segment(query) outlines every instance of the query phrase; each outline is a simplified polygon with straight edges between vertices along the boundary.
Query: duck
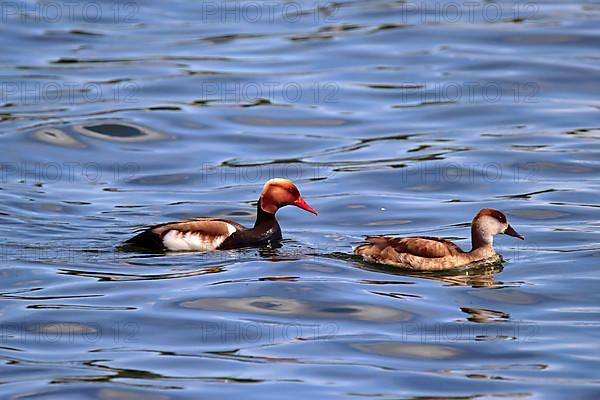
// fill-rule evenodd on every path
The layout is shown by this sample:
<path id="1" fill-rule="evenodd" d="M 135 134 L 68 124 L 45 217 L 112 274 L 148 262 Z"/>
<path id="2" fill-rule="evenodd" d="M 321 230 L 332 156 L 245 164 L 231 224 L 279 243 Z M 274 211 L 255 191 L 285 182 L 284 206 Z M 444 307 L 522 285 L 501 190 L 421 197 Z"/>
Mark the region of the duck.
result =
<path id="1" fill-rule="evenodd" d="M 471 224 L 471 235 L 472 247 L 470 251 L 466 252 L 452 242 L 443 238 L 422 236 L 412 237 L 366 236 L 365 243 L 353 248 L 354 254 L 360 256 L 367 262 L 405 268 L 415 270 L 432 271 L 459 268 L 484 262 L 497 263 L 502 261 L 501 256 L 494 251 L 493 244 L 493 237 L 498 234 L 504 234 L 524 240 L 524 236 L 516 232 L 508 222 L 506 217 L 501 211 L 490 208 L 483 208 L 474 217 Z"/>
<path id="2" fill-rule="evenodd" d="M 196 218 L 164 223 L 144 228 L 140 233 L 124 242 L 120 247 L 127 248 L 133 247 L 161 251 L 202 251 L 225 250 L 246 247 L 260 247 L 278 241 L 282 238 L 282 232 L 275 215 L 280 208 L 290 205 L 295 206 L 314 214 L 319 215 L 303 198 L 294 183 L 289 180 L 281 178 L 275 178 L 266 182 L 258 199 L 256 220 L 253 228 L 247 228 L 238 223 L 224 219 L 216 218 Z"/>

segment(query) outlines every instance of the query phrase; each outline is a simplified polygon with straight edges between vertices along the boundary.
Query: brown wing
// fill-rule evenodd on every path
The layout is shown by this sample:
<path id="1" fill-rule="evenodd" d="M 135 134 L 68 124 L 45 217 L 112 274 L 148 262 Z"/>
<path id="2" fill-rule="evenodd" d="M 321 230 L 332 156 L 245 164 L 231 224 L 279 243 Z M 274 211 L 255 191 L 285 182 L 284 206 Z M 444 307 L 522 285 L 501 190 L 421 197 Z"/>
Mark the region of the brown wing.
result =
<path id="1" fill-rule="evenodd" d="M 391 247 L 398 253 L 402 253 L 427 258 L 438 258 L 447 256 L 456 255 L 463 252 L 458 246 L 451 242 L 442 238 L 421 236 L 419 237 L 396 238 L 383 236 L 372 236 L 367 238 L 366 241 L 382 249 L 386 247 Z"/>
<path id="2" fill-rule="evenodd" d="M 200 234 L 211 237 L 228 236 L 231 234 L 231 227 L 235 228 L 235 230 L 244 230 L 243 226 L 234 222 L 220 219 L 210 218 L 196 218 L 191 219 L 155 225 L 148 229 L 161 236 L 169 231 L 174 230 L 183 233 L 188 233 L 188 232 Z"/>

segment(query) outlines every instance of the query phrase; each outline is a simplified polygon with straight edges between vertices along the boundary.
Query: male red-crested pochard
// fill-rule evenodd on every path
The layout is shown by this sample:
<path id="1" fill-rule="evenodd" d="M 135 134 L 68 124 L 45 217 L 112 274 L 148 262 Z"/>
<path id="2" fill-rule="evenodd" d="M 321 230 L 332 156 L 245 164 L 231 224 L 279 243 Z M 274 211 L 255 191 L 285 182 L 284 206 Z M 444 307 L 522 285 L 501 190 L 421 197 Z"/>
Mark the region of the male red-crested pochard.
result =
<path id="1" fill-rule="evenodd" d="M 280 240 L 282 236 L 280 227 L 275 217 L 277 210 L 288 205 L 293 205 L 317 215 L 318 214 L 301 196 L 296 186 L 290 180 L 275 178 L 265 183 L 258 201 L 256 222 L 252 228 L 247 228 L 235 222 L 216 218 L 199 218 L 159 224 L 148 228 L 134 237 L 124 242 L 125 246 L 141 247 L 155 250 L 184 251 L 205 251 L 229 249 L 264 245 L 272 241 Z"/>
<path id="2" fill-rule="evenodd" d="M 500 256 L 496 253 L 493 247 L 493 237 L 498 234 L 504 234 L 524 240 L 524 236 L 519 234 L 508 224 L 506 216 L 500 211 L 489 208 L 484 208 L 477 213 L 471 224 L 471 232 L 472 248 L 470 252 L 465 252 L 452 242 L 441 238 L 433 237 L 412 237 L 400 238 L 381 236 L 370 236 L 365 239 L 367 243 L 357 246 L 354 250 L 354 254 L 362 256 L 365 261 L 418 270 L 441 270 L 462 267 L 483 261 L 497 262 L 501 260 Z"/>

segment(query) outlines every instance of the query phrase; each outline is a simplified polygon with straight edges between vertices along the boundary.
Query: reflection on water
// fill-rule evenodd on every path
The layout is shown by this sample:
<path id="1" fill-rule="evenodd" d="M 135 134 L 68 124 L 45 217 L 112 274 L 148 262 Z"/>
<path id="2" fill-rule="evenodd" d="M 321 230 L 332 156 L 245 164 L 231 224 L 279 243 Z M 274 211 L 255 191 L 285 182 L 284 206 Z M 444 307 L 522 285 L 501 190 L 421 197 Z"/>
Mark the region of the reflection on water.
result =
<path id="1" fill-rule="evenodd" d="M 316 306 L 293 299 L 262 296 L 252 298 L 237 298 L 233 299 L 223 298 L 214 298 L 185 301 L 181 303 L 181 307 L 208 310 L 213 310 L 263 314 L 278 314 L 302 317 L 308 315 L 314 318 L 321 318 L 329 320 L 333 320 L 339 317 L 345 320 L 388 321 L 398 321 L 411 319 L 410 312 L 373 305 L 359 304 L 346 304 L 336 303 L 330 306 L 324 304 Z"/>
<path id="2" fill-rule="evenodd" d="M 501 0 L 454 12 L 459 3 L 377 1 L 318 4 L 303 1 L 272 5 L 244 2 L 215 3 L 182 1 L 130 3 L 102 1 L 91 3 L 6 3 L 2 13 L 3 56 L 0 62 L 0 261 L 0 398 L 172 399 L 238 397 L 261 399 L 289 394 L 322 398 L 594 398 L 598 391 L 597 365 L 599 211 L 598 24 L 600 9 L 590 1 L 517 3 Z M 296 181 L 306 200 L 320 212 L 317 219 L 289 207 L 277 213 L 285 237 L 280 246 L 211 253 L 149 254 L 120 251 L 118 244 L 145 225 L 188 217 L 214 216 L 252 225 L 262 183 L 279 175 Z M 504 263 L 452 271 L 425 273 L 365 264 L 351 255 L 352 246 L 368 234 L 444 236 L 467 248 L 470 218 L 482 207 L 501 208 L 527 240 L 521 244 L 499 236 L 495 243 Z"/>
<path id="3" fill-rule="evenodd" d="M 130 142 L 156 140 L 162 139 L 166 137 L 166 135 L 156 132 L 147 128 L 131 124 L 119 123 L 108 123 L 104 123 L 95 125 L 78 125 L 74 127 L 74 130 L 80 133 L 95 138 L 107 140 Z"/>
<path id="4" fill-rule="evenodd" d="M 381 265 L 371 265 L 367 263 L 362 263 L 357 266 L 370 271 L 378 271 L 396 275 L 426 279 L 443 282 L 451 286 L 470 286 L 476 288 L 499 288 L 504 286 L 503 282 L 495 280 L 497 274 L 503 270 L 502 265 L 486 265 L 471 267 L 467 269 L 459 269 L 446 271 L 424 272 L 417 272 L 406 269 L 397 268 Z"/>
<path id="5" fill-rule="evenodd" d="M 77 125 L 69 129 L 72 133 L 56 128 L 52 128 L 35 131 L 31 136 L 35 139 L 47 143 L 65 147 L 87 147 L 82 141 L 77 139 L 77 134 L 84 135 L 93 138 L 111 141 L 124 142 L 132 142 L 149 141 L 165 139 L 166 135 L 141 126 L 130 123 L 114 122 L 85 125 Z"/>
<path id="6" fill-rule="evenodd" d="M 426 359 L 439 359 L 452 358 L 460 355 L 460 350 L 447 346 L 439 346 L 433 345 L 390 342 L 381 342 L 377 343 L 372 343 L 361 345 L 356 345 L 355 348 L 363 352 L 378 354 L 383 356 L 390 357 Z"/>

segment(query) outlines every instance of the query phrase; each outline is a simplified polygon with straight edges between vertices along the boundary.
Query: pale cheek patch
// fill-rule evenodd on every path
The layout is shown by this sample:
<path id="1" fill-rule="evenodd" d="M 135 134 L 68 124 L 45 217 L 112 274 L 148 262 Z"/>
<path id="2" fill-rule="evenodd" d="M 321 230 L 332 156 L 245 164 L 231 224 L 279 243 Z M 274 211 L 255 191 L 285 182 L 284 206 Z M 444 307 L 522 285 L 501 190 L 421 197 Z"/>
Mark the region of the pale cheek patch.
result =
<path id="1" fill-rule="evenodd" d="M 199 232 L 182 232 L 174 230 L 169 231 L 163 238 L 163 244 L 168 250 L 175 251 L 210 251 L 215 250 L 218 246 L 222 244 L 224 240 L 236 231 L 234 227 L 228 224 L 228 235 L 213 236 L 205 235 Z"/>

